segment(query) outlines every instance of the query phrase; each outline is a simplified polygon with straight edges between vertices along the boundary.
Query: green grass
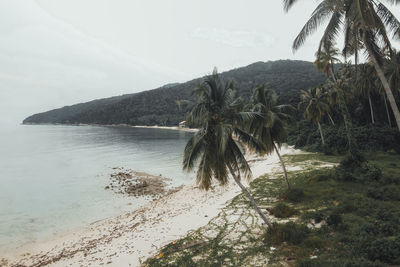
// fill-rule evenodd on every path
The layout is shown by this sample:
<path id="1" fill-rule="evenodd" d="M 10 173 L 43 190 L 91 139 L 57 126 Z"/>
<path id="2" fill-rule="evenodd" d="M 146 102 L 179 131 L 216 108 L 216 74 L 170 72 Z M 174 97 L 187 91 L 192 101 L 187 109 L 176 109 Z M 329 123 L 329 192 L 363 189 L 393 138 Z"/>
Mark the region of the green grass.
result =
<path id="1" fill-rule="evenodd" d="M 312 161 L 314 166 L 316 162 L 335 163 L 339 163 L 342 158 L 341 156 L 332 156 L 319 153 L 301 153 L 303 154 L 285 155 L 283 156 L 284 160 L 290 164 L 303 163 L 307 161 Z"/>
<path id="2" fill-rule="evenodd" d="M 271 210 L 283 219 L 275 218 L 274 229 L 267 229 L 242 195 L 236 196 L 209 224 L 166 246 L 160 252 L 160 257 L 153 257 L 146 261 L 145 266 L 255 266 L 259 265 L 278 266 L 379 266 L 400 265 L 400 155 L 385 153 L 365 155 L 370 164 L 382 169 L 382 176 L 378 179 L 364 179 L 351 181 L 339 180 L 334 168 L 320 168 L 322 164 L 307 168 L 303 171 L 288 172 L 293 188 L 288 192 L 283 177 L 276 178 L 276 174 L 269 177 L 265 175 L 251 182 L 250 191 L 262 208 Z M 312 154 L 300 154 L 285 157 L 285 160 L 293 166 L 306 162 L 315 161 L 326 163 L 338 163 L 342 158 Z"/>

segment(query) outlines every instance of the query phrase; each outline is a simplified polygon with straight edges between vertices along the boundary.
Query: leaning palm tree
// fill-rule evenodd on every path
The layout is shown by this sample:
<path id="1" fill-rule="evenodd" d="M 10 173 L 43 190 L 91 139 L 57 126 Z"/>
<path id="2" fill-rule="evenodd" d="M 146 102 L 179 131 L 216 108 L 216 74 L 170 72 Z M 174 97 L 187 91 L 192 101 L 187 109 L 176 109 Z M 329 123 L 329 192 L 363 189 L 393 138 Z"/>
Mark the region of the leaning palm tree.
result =
<path id="1" fill-rule="evenodd" d="M 252 111 L 261 114 L 262 118 L 253 120 L 250 126 L 250 132 L 265 146 L 261 154 L 270 154 L 275 150 L 279 158 L 284 174 L 288 189 L 290 189 L 290 185 L 286 168 L 283 160 L 279 152 L 279 150 L 283 143 L 287 142 L 287 132 L 285 122 L 291 119 L 289 112 L 295 109 L 290 105 L 278 105 L 277 100 L 277 96 L 275 92 L 268 89 L 264 84 L 255 88 L 253 94 L 251 102 L 252 106 L 253 106 Z"/>
<path id="2" fill-rule="evenodd" d="M 268 226 L 272 228 L 272 225 L 265 215 L 260 209 L 252 196 L 241 182 L 241 176 L 251 179 L 251 170 L 245 158 L 243 142 L 248 144 L 258 152 L 262 151 L 263 147 L 254 137 L 239 128 L 240 125 L 256 117 L 256 113 L 244 112 L 240 112 L 242 104 L 240 99 L 235 97 L 232 83 L 223 83 L 220 79 L 215 69 L 213 74 L 205 79 L 205 81 L 197 88 L 193 91 L 198 95 L 198 102 L 194 107 L 190 115 L 192 121 L 201 126 L 200 130 L 189 140 L 184 150 L 183 169 L 187 171 L 193 170 L 198 162 L 196 181 L 200 188 L 207 190 L 210 188 L 213 178 L 222 185 L 227 184 L 229 172 L 248 199 L 253 207 Z"/>
<path id="3" fill-rule="evenodd" d="M 400 112 L 389 83 L 383 71 L 382 64 L 384 56 L 384 50 L 392 54 L 392 50 L 389 35 L 391 32 L 395 38 L 400 38 L 400 22 L 380 0 L 322 0 L 313 13 L 294 41 L 292 49 L 296 50 L 303 45 L 305 41 L 325 20 L 329 20 L 320 42 L 320 49 L 328 42 L 333 44 L 342 30 L 345 35 L 345 47 L 346 53 L 354 53 L 361 49 L 365 49 L 369 59 L 373 65 L 385 91 L 388 100 L 396 120 L 400 132 Z M 285 11 L 289 10 L 297 0 L 283 0 Z M 389 0 L 389 3 L 400 4 L 400 0 Z"/>
<path id="4" fill-rule="evenodd" d="M 306 91 L 302 90 L 300 98 L 301 98 L 301 102 L 299 103 L 299 107 L 306 105 L 304 116 L 307 120 L 310 120 L 317 124 L 320 133 L 322 144 L 325 145 L 324 135 L 322 129 L 320 122 L 324 114 L 326 114 L 329 110 L 329 106 L 326 100 L 326 95 L 321 88 L 311 88 Z"/>
<path id="5" fill-rule="evenodd" d="M 400 93 L 400 51 L 393 51 L 393 53 L 390 59 L 385 61 L 385 75 L 388 77 L 391 88 L 393 88 L 393 92 L 395 96 L 399 97 Z M 389 111 L 387 104 L 387 100 L 385 94 L 385 93 L 382 87 L 382 86 L 377 85 L 379 86 L 376 86 L 380 95 L 382 95 L 384 102 L 387 117 L 390 128 L 392 127 L 391 119 Z"/>
<path id="6" fill-rule="evenodd" d="M 393 51 L 393 53 L 390 59 L 386 61 L 385 69 L 385 73 L 388 78 L 390 85 L 393 90 L 393 94 L 398 97 L 400 94 L 400 51 Z"/>

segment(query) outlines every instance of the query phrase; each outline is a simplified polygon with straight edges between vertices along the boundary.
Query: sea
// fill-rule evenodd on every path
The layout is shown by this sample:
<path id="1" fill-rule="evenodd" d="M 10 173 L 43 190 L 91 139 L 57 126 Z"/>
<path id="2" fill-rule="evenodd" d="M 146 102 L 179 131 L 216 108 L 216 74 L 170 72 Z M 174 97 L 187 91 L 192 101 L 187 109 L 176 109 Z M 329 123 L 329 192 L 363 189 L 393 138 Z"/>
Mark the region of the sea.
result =
<path id="1" fill-rule="evenodd" d="M 195 174 L 182 171 L 182 160 L 184 147 L 193 133 L 166 129 L 123 127 L 46 125 L 18 125 L 0 129 L 0 251 L 7 251 L 28 243 L 35 243 L 89 224 L 93 222 L 132 211 L 149 202 L 150 198 L 128 196 L 104 189 L 110 182 L 110 175 L 118 168 L 131 169 L 170 178 L 170 187 L 193 183 Z"/>

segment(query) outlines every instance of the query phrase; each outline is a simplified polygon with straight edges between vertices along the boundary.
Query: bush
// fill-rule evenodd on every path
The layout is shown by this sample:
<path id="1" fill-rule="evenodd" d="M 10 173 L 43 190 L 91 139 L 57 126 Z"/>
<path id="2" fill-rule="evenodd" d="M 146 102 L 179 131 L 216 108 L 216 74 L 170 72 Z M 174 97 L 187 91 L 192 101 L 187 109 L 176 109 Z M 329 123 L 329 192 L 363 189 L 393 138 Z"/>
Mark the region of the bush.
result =
<path id="1" fill-rule="evenodd" d="M 314 236 L 308 236 L 304 241 L 304 245 L 308 248 L 316 248 L 320 249 L 324 248 L 327 244 L 326 240 L 321 238 L 322 237 Z"/>
<path id="2" fill-rule="evenodd" d="M 325 262 L 327 261 L 323 261 L 316 259 L 302 259 L 297 262 L 296 267 L 317 267 L 324 266 L 328 267 L 332 266 L 331 263 Z"/>
<path id="3" fill-rule="evenodd" d="M 272 210 L 273 215 L 278 218 L 287 218 L 292 216 L 296 214 L 297 212 L 295 209 L 283 203 L 278 203 Z"/>
<path id="4" fill-rule="evenodd" d="M 400 264 L 400 236 L 394 238 L 385 238 L 373 239 L 369 242 L 365 242 L 361 250 L 366 254 L 369 259 L 373 261 L 378 260 L 382 262 L 393 264 Z"/>
<path id="5" fill-rule="evenodd" d="M 370 188 L 367 192 L 367 196 L 376 199 L 387 201 L 391 200 L 392 201 L 396 201 L 400 200 L 400 187 L 395 185 L 386 185 L 388 186 L 384 186 L 376 188 Z"/>
<path id="6" fill-rule="evenodd" d="M 378 180 L 381 178 L 382 174 L 382 173 L 381 169 L 374 165 L 368 162 L 364 162 L 361 166 L 361 173 L 362 175 L 360 180 Z"/>
<path id="7" fill-rule="evenodd" d="M 326 221 L 328 225 L 332 226 L 337 227 L 343 222 L 342 215 L 337 213 L 333 213 L 328 216 Z"/>
<path id="8" fill-rule="evenodd" d="M 305 195 L 303 189 L 299 188 L 291 188 L 284 193 L 283 197 L 289 201 L 293 202 L 295 203 L 300 202 L 304 199 Z"/>
<path id="9" fill-rule="evenodd" d="M 376 261 L 372 262 L 363 258 L 355 258 L 351 259 L 347 259 L 335 260 L 328 261 L 316 259 L 305 259 L 299 260 L 299 262 L 295 265 L 298 267 L 352 267 L 382 267 L 386 266 L 386 265 L 378 261 Z"/>
<path id="10" fill-rule="evenodd" d="M 362 182 L 371 181 L 375 181 L 380 179 L 382 175 L 381 169 L 365 160 L 365 158 L 360 154 L 356 154 L 354 155 L 348 155 L 344 157 L 344 158 L 336 169 L 336 179 L 343 181 L 355 181 Z"/>
<path id="11" fill-rule="evenodd" d="M 310 232 L 310 229 L 306 226 L 301 224 L 297 224 L 293 222 L 289 222 L 285 224 L 280 224 L 274 223 L 273 228 L 269 228 L 265 237 L 265 243 L 270 244 L 280 244 L 283 242 L 287 242 L 288 244 L 295 245 L 300 244 L 307 236 Z"/>
<path id="12" fill-rule="evenodd" d="M 324 220 L 324 216 L 323 212 L 319 211 L 315 211 L 311 216 L 312 219 L 314 219 L 315 223 L 319 223 Z"/>
<path id="13" fill-rule="evenodd" d="M 385 236 L 391 236 L 395 234 L 399 231 L 399 226 L 398 224 L 394 224 L 391 222 L 387 222 L 389 223 L 384 223 L 379 226 L 379 232 L 381 233 Z"/>

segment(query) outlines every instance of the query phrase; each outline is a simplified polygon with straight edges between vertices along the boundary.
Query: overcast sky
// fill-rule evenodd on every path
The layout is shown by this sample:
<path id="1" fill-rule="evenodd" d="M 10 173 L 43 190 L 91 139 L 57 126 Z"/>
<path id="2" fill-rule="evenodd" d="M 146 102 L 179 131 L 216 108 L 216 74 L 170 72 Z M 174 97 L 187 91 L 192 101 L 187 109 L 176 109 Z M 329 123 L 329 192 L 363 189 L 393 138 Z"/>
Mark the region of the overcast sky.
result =
<path id="1" fill-rule="evenodd" d="M 215 65 L 222 71 L 260 61 L 283 59 L 299 59 L 313 61 L 315 52 L 321 33 L 316 33 L 296 54 L 292 54 L 291 43 L 319 1 L 309 0 L 300 1 L 287 15 L 283 12 L 281 0 L 162 0 L 0 0 L 0 123 L 20 123 L 22 119 L 29 115 L 50 109 L 103 97 L 136 92 L 154 88 L 170 82 L 181 82 L 210 73 Z M 399 7 L 391 7 L 396 15 L 400 17 Z"/>

